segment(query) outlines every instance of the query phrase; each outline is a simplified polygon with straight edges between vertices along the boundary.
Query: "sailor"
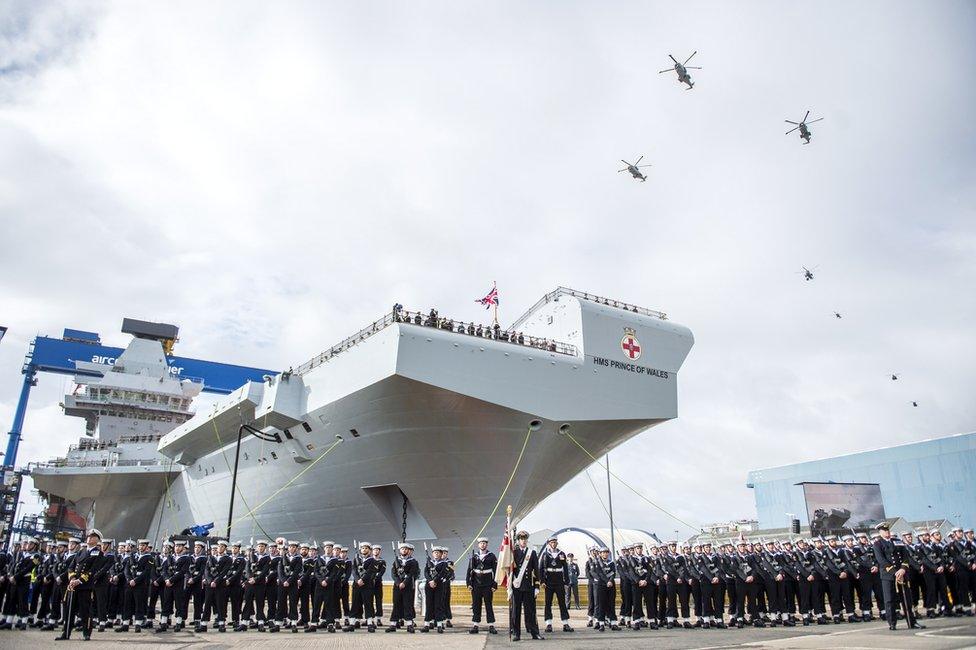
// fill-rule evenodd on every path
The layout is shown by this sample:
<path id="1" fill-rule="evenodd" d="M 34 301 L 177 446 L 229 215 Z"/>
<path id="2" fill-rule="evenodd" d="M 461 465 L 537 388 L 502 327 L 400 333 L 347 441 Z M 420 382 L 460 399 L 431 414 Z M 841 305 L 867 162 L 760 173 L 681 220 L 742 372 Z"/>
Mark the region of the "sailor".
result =
<path id="1" fill-rule="evenodd" d="M 712 548 L 710 542 L 702 546 L 694 557 L 702 603 L 702 628 L 707 629 L 713 626 L 724 627 L 722 617 L 724 606 L 724 576 L 718 558 L 712 552 Z M 717 595 L 721 592 L 721 602 Z"/>
<path id="2" fill-rule="evenodd" d="M 683 546 L 683 552 L 686 558 L 686 567 L 689 578 L 688 583 L 689 590 L 694 606 L 694 614 L 696 618 L 694 627 L 702 627 L 704 624 L 704 612 L 701 585 L 701 577 L 699 569 L 699 557 L 701 553 L 701 549 L 700 545 L 690 546 L 687 542 Z"/>
<path id="3" fill-rule="evenodd" d="M 341 605 L 343 621 L 343 627 L 350 625 L 350 617 L 351 613 L 350 600 L 350 587 L 352 567 L 352 559 L 348 557 L 350 548 L 343 546 L 339 548 L 339 558 L 344 568 L 344 577 L 339 586 L 339 601 Z"/>
<path id="4" fill-rule="evenodd" d="M 632 616 L 633 620 L 632 627 L 637 630 L 646 627 L 657 629 L 656 585 L 652 572 L 653 561 L 649 555 L 644 555 L 643 544 L 637 543 L 632 546 L 632 552 L 630 559 Z M 567 557 L 572 560 L 571 554 Z"/>
<path id="5" fill-rule="evenodd" d="M 824 552 L 824 556 L 829 571 L 828 578 L 828 584 L 830 595 L 831 612 L 835 623 L 842 622 L 844 608 L 848 615 L 848 622 L 860 622 L 860 617 L 855 614 L 852 586 L 855 577 L 855 573 L 846 556 L 838 546 L 838 540 L 836 535 L 829 535 L 826 539 L 828 545 Z"/>
<path id="6" fill-rule="evenodd" d="M 269 571 L 266 580 L 265 603 L 266 601 L 266 620 L 271 622 L 276 621 L 278 593 L 278 570 L 283 559 L 281 553 L 282 547 L 276 540 L 268 545 L 269 561 Z"/>
<path id="7" fill-rule="evenodd" d="M 424 615 L 424 625 L 420 632 L 428 633 L 432 627 L 436 626 L 436 615 L 435 590 L 438 586 L 435 571 L 436 564 L 440 561 L 441 551 L 439 546 L 431 546 L 424 569 L 424 599 L 423 603 Z"/>
<path id="8" fill-rule="evenodd" d="M 176 540 L 174 544 L 175 548 L 175 554 L 168 578 L 164 582 L 164 596 L 169 592 L 174 604 L 174 632 L 179 632 L 184 629 L 188 616 L 188 606 L 190 595 L 186 587 L 186 581 L 193 563 L 193 559 L 187 551 L 185 540 Z"/>
<path id="9" fill-rule="evenodd" d="M 347 559 L 344 555 L 343 546 L 338 544 L 333 547 L 333 553 L 329 568 L 330 575 L 329 582 L 332 588 L 331 597 L 332 608 L 330 620 L 332 627 L 328 627 L 328 631 L 332 632 L 343 627 L 343 595 L 348 593 L 347 576 Z"/>
<path id="10" fill-rule="evenodd" d="M 393 610 L 391 614 L 391 623 L 386 632 L 395 632 L 401 623 L 405 624 L 408 633 L 415 633 L 415 609 L 414 602 L 416 582 L 420 574 L 420 569 L 417 559 L 413 557 L 414 545 L 403 541 L 398 547 L 399 557 L 391 564 L 392 592 Z"/>
<path id="11" fill-rule="evenodd" d="M 359 548 L 366 550 L 367 554 L 361 563 L 358 575 L 354 577 L 354 585 L 359 587 L 360 595 L 367 631 L 371 633 L 376 632 L 377 622 L 375 607 L 375 591 L 378 579 L 381 579 L 382 573 L 386 566 L 373 555 L 373 545 L 363 542 Z"/>
<path id="12" fill-rule="evenodd" d="M 914 539 L 914 533 L 911 529 L 902 533 L 902 543 L 904 547 L 906 559 L 909 565 L 908 580 L 910 587 L 908 596 L 911 606 L 917 617 L 920 597 L 923 593 L 924 581 L 922 574 L 923 567 L 922 560 L 918 544 Z M 883 594 L 878 605 L 883 606 Z M 880 582 L 880 571 L 877 578 Z M 876 539 L 872 538 L 872 546 Z M 882 618 L 886 617 L 882 611 Z"/>
<path id="13" fill-rule="evenodd" d="M 857 536 L 857 543 L 852 545 L 852 550 L 857 559 L 858 581 L 858 602 L 862 619 L 869 621 L 874 620 L 872 605 L 872 595 L 877 604 L 881 618 L 885 617 L 883 594 L 880 572 L 871 542 L 867 533 L 862 531 Z M 909 551 L 906 546 L 906 561 Z"/>
<path id="14" fill-rule="evenodd" d="M 383 576 L 385 575 L 387 567 L 387 562 L 382 556 L 382 546 L 375 543 L 372 547 L 372 553 L 377 565 L 375 582 L 372 587 L 373 597 L 374 613 L 377 627 L 381 626 L 384 614 L 383 605 Z"/>
<path id="15" fill-rule="evenodd" d="M 104 632 L 107 626 L 111 625 L 109 602 L 110 591 L 112 587 L 111 578 L 116 569 L 115 542 L 111 539 L 107 538 L 102 540 L 100 546 L 103 559 L 99 567 L 92 576 L 93 594 L 93 605 L 95 613 L 94 621 L 98 632 Z"/>
<path id="16" fill-rule="evenodd" d="M 242 542 L 236 541 L 231 545 L 230 565 L 225 577 L 230 605 L 232 630 L 237 631 L 246 631 L 245 627 L 241 625 L 241 615 L 243 595 L 242 587 L 248 559 L 241 553 Z"/>
<path id="17" fill-rule="evenodd" d="M 31 586 L 31 576 L 41 561 L 37 540 L 31 537 L 27 539 L 19 552 L 15 553 L 11 564 L 12 569 L 8 575 L 9 590 L 8 595 L 7 619 L 4 625 L 4 629 L 14 629 L 27 630 L 29 609 L 29 598 Z"/>
<path id="18" fill-rule="evenodd" d="M 326 540 L 323 544 L 322 555 L 316 555 L 312 575 L 313 584 L 312 607 L 310 621 L 305 630 L 306 633 L 313 633 L 320 628 L 323 611 L 330 612 L 330 606 L 326 603 L 330 600 L 329 595 L 331 588 L 328 573 L 328 564 L 331 559 L 334 543 Z M 327 617 L 327 622 L 330 626 L 333 621 Z"/>
<path id="19" fill-rule="evenodd" d="M 265 540 L 259 540 L 256 545 L 256 549 L 250 559 L 245 576 L 245 599 L 253 610 L 253 618 L 248 620 L 249 628 L 257 627 L 259 632 L 265 632 L 265 603 L 268 577 L 270 572 L 270 556 L 267 551 L 269 543 Z"/>
<path id="20" fill-rule="evenodd" d="M 629 628 L 631 626 L 632 610 L 632 580 L 630 562 L 631 546 L 622 546 L 619 550 L 616 564 L 620 582 L 620 586 L 619 590 L 621 599 L 620 616 L 621 624 Z"/>
<path id="21" fill-rule="evenodd" d="M 301 543 L 299 547 L 299 554 L 302 559 L 301 576 L 298 581 L 299 623 L 307 633 L 311 631 L 311 607 L 315 584 L 314 571 L 317 561 L 317 547 L 307 543 Z"/>
<path id="22" fill-rule="evenodd" d="M 596 605 L 594 611 L 595 629 L 602 632 L 609 626 L 613 631 L 619 631 L 615 609 L 616 585 L 617 570 L 614 562 L 610 557 L 610 549 L 602 546 L 599 550 L 599 558 L 594 562 L 593 575 L 596 582 L 594 589 L 596 596 Z"/>
<path id="23" fill-rule="evenodd" d="M 741 630 L 746 623 L 745 614 L 749 614 L 749 622 L 756 627 L 766 627 L 758 614 L 756 603 L 757 586 L 756 581 L 756 569 L 752 556 L 748 551 L 748 544 L 744 539 L 740 539 L 736 546 L 736 551 L 731 555 L 732 569 L 736 579 L 735 586 L 735 594 L 736 626 Z"/>
<path id="24" fill-rule="evenodd" d="M 567 607 L 572 605 L 576 610 L 580 610 L 579 587 L 579 579 L 581 575 L 581 569 L 573 553 L 567 553 L 567 558 L 569 570 L 569 581 L 566 587 L 566 595 Z"/>
<path id="25" fill-rule="evenodd" d="M 68 603 L 66 616 L 62 633 L 56 640 L 68 640 L 74 627 L 75 618 L 77 614 L 84 639 L 89 641 L 92 630 L 91 614 L 92 598 L 92 576 L 101 569 L 105 559 L 101 549 L 101 532 L 93 528 L 87 535 L 88 549 L 80 553 L 76 559 L 73 570 L 68 575 L 69 581 L 67 586 L 68 596 Z"/>
<path id="26" fill-rule="evenodd" d="M 787 626 L 796 625 L 789 619 L 785 609 L 786 595 L 785 591 L 786 581 L 786 572 L 777 556 L 775 541 L 769 540 L 759 546 L 756 558 L 758 571 L 757 572 L 762 578 L 767 600 L 768 612 L 767 620 L 775 627 L 780 624 Z"/>
<path id="27" fill-rule="evenodd" d="M 971 556 L 967 548 L 965 536 L 961 527 L 952 528 L 950 536 L 945 545 L 945 549 L 949 566 L 948 571 L 951 578 L 950 583 L 954 615 L 973 615 L 970 597 L 971 576 L 976 567 L 976 561 Z"/>
<path id="28" fill-rule="evenodd" d="M 53 583 L 49 615 L 40 630 L 45 631 L 53 631 L 62 615 L 62 603 L 67 584 L 66 577 L 67 570 L 65 563 L 65 557 L 67 553 L 67 542 L 61 541 L 56 544 L 55 557 L 51 573 Z M 2 594 L 5 590 L 5 554 L 0 553 L 0 600 L 2 600 Z"/>
<path id="29" fill-rule="evenodd" d="M 595 585 L 596 583 L 593 563 L 598 560 L 598 550 L 596 546 L 591 545 L 587 547 L 587 559 L 584 566 L 584 576 L 587 580 L 587 600 L 588 604 L 587 611 L 587 627 L 593 627 L 595 623 L 595 610 L 596 604 Z"/>
<path id="30" fill-rule="evenodd" d="M 170 578 L 171 562 L 175 561 L 172 542 L 166 541 L 162 544 L 162 551 L 158 559 L 158 564 L 152 580 L 153 586 L 161 592 L 161 598 L 162 606 L 160 624 L 156 631 L 158 633 L 167 631 L 173 614 L 175 599 L 171 588 L 167 591 L 165 584 Z"/>
<path id="31" fill-rule="evenodd" d="M 466 584 L 472 595 L 472 623 L 471 634 L 478 634 L 481 621 L 482 606 L 485 607 L 489 634 L 497 634 L 494 626 L 495 620 L 492 601 L 493 593 L 497 588 L 495 577 L 497 566 L 497 558 L 494 553 L 488 550 L 488 538 L 482 537 L 477 540 L 477 551 L 473 553 L 469 563 L 466 578 Z"/>
<path id="32" fill-rule="evenodd" d="M 552 607 L 553 596 L 555 595 L 558 605 L 564 632 L 574 632 L 573 628 L 569 624 L 569 614 L 566 604 L 565 587 L 569 580 L 569 564 L 565 553 L 558 546 L 558 538 L 550 537 L 546 542 L 546 546 L 541 554 L 539 571 L 542 582 L 545 586 L 544 612 L 545 630 L 548 633 L 553 631 L 552 624 L 553 620 Z"/>
<path id="33" fill-rule="evenodd" d="M 290 628 L 293 633 L 297 632 L 298 626 L 298 583 L 301 577 L 303 560 L 299 553 L 299 543 L 295 541 L 287 541 L 288 553 L 282 559 L 278 569 L 278 599 L 275 623 L 270 627 L 271 632 L 277 632 L 283 627 Z"/>
<path id="34" fill-rule="evenodd" d="M 31 601 L 32 627 L 41 627 L 49 615 L 51 604 L 51 597 L 54 584 L 53 575 L 53 568 L 56 544 L 49 542 L 43 542 L 39 549 L 41 561 L 37 568 L 35 575 Z"/>
<path id="35" fill-rule="evenodd" d="M 201 619 L 202 612 L 204 607 L 205 589 L 205 574 L 208 561 L 205 542 L 195 539 L 193 555 L 186 576 L 186 596 L 188 601 L 192 600 L 193 608 L 193 618 L 192 622 L 195 632 L 199 633 L 205 629 Z"/>
<path id="36" fill-rule="evenodd" d="M 364 606 L 362 589 L 365 583 L 362 579 L 363 564 L 366 558 L 370 557 L 371 553 L 371 545 L 367 542 L 360 542 L 357 549 L 357 555 L 352 559 L 351 572 L 352 590 L 351 607 L 352 623 L 346 625 L 343 629 L 344 632 L 351 632 L 362 627 L 364 620 Z"/>

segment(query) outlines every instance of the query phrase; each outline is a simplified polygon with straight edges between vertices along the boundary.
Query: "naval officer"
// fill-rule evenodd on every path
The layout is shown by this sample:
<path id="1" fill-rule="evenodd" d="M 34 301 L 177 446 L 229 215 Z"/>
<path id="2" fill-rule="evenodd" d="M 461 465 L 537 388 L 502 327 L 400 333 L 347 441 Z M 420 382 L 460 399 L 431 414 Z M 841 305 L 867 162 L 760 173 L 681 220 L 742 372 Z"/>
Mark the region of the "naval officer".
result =
<path id="1" fill-rule="evenodd" d="M 512 605 L 513 609 L 511 621 L 512 629 L 512 641 L 519 641 L 521 637 L 522 617 L 524 613 L 526 630 L 530 633 L 533 639 L 539 640 L 543 638 L 539 633 L 538 622 L 536 616 L 536 598 L 540 584 L 539 579 L 539 560 L 536 551 L 528 547 L 529 533 L 523 530 L 516 534 L 517 545 L 513 550 L 512 595 Z"/>

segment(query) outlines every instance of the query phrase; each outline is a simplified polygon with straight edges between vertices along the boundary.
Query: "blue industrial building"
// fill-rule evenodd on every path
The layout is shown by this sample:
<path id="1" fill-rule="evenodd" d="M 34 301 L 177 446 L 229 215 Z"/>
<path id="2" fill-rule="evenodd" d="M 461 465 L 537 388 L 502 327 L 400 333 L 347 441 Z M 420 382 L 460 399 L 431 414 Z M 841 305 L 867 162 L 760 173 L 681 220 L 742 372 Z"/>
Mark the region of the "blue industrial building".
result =
<path id="1" fill-rule="evenodd" d="M 760 530 L 789 526 L 789 512 L 807 524 L 807 510 L 802 482 L 873 483 L 879 484 L 887 517 L 904 517 L 908 522 L 946 518 L 956 525 L 976 526 L 976 431 L 824 459 L 771 468 L 749 471 L 747 487 L 754 489 Z"/>

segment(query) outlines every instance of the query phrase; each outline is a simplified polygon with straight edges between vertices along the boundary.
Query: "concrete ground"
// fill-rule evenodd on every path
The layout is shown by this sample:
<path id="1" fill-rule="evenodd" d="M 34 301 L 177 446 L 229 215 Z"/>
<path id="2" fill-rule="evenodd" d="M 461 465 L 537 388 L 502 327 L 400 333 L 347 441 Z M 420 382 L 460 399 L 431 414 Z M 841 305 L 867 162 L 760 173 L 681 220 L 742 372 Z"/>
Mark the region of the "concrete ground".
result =
<path id="1" fill-rule="evenodd" d="M 543 648 L 578 648 L 600 650 L 608 646 L 624 649 L 643 649 L 647 648 L 713 650 L 739 648 L 772 648 L 781 650 L 840 649 L 947 649 L 976 648 L 976 617 L 922 620 L 926 630 L 907 630 L 902 620 L 897 631 L 891 633 L 884 622 L 788 628 L 727 630 L 686 630 L 682 629 L 633 632 L 629 630 L 599 633 L 585 627 L 585 617 L 572 610 L 572 625 L 578 630 L 574 633 L 553 632 L 542 644 Z M 118 649 L 121 643 L 142 648 L 158 648 L 167 650 L 237 648 L 439 648 L 480 648 L 505 646 L 510 643 L 504 626 L 500 625 L 498 635 L 489 637 L 483 632 L 477 636 L 468 634 L 468 625 L 459 608 L 455 608 L 457 626 L 443 633 L 411 634 L 400 631 L 394 634 L 357 632 L 329 634 L 321 631 L 314 634 L 282 632 L 275 634 L 216 632 L 197 634 L 190 632 L 156 634 L 152 632 L 118 634 L 113 632 L 95 633 L 91 642 L 84 644 L 85 650 Z M 31 630 L 26 632 L 0 631 L 0 648 L 49 648 L 82 643 L 80 633 L 74 633 L 70 643 L 54 643 L 54 633 Z M 495 608 L 499 621 L 507 621 L 507 612 L 502 608 Z M 541 642 L 533 642 L 524 634 L 522 644 L 537 647 Z"/>

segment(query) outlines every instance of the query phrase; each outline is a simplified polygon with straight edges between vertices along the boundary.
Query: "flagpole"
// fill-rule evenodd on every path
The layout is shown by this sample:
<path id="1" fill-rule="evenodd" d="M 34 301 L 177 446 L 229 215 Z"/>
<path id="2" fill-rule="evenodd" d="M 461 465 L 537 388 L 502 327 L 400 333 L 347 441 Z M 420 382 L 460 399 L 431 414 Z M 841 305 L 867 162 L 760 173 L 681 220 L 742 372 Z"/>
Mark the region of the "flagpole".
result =
<path id="1" fill-rule="evenodd" d="M 496 281 L 493 281 L 493 291 L 495 291 L 496 296 L 493 307 L 494 317 L 494 323 L 497 324 L 499 323 L 498 318 L 498 308 L 497 289 L 497 285 Z"/>
<path id="2" fill-rule="evenodd" d="M 608 503 L 609 509 L 608 513 L 610 522 L 611 550 L 611 559 L 616 558 L 615 549 L 615 544 L 614 527 L 612 503 L 611 477 L 610 473 L 609 456 L 607 452 L 605 460 L 607 472 L 608 498 Z"/>

